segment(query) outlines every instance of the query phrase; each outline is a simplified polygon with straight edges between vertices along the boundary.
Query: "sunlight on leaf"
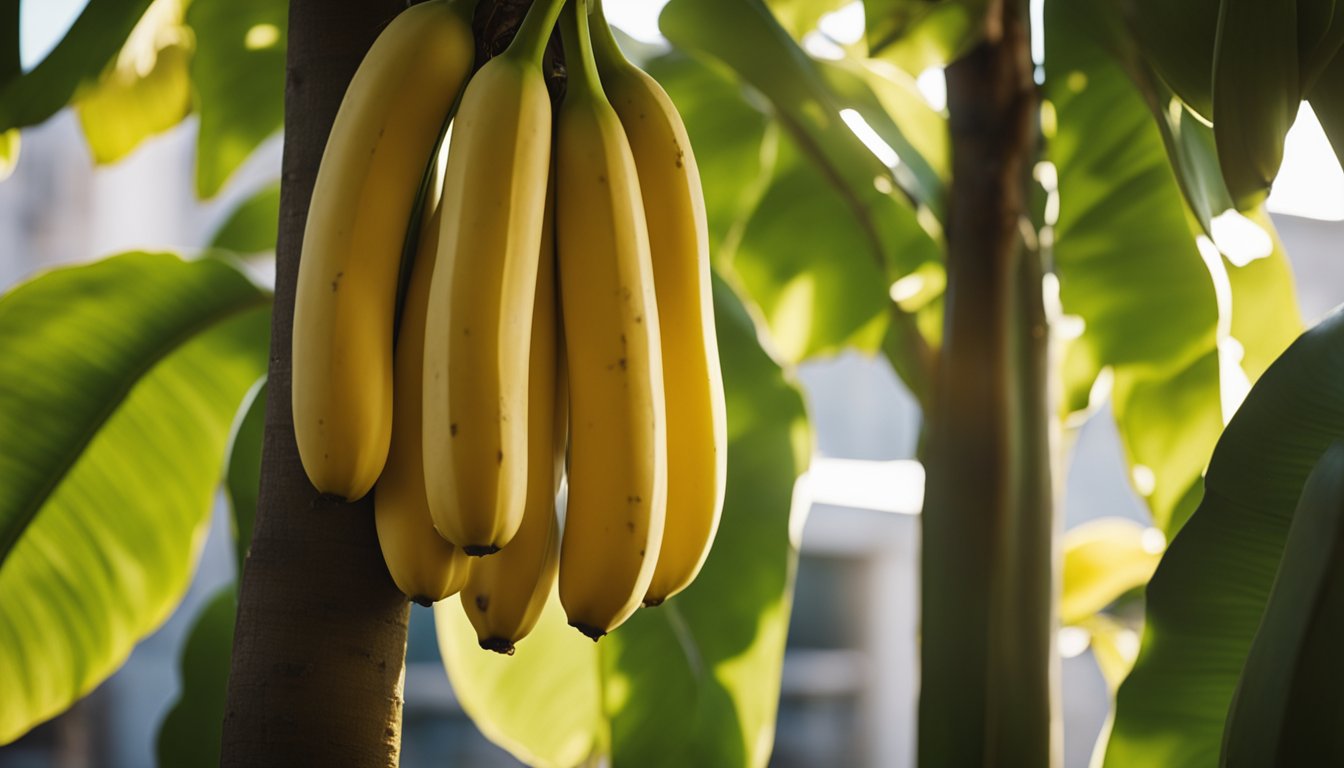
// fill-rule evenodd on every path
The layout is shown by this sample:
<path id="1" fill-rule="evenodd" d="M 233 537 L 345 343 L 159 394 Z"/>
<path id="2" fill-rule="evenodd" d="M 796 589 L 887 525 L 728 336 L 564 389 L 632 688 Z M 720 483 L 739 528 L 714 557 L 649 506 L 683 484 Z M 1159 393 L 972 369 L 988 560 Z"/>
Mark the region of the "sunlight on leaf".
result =
<path id="1" fill-rule="evenodd" d="M 121 51 L 97 84 L 77 95 L 76 108 L 95 163 L 112 163 L 125 157 L 145 139 L 177 125 L 191 110 L 191 88 L 188 69 L 194 47 L 192 32 L 183 25 L 184 0 L 155 0 L 132 32 Z"/>
<path id="2" fill-rule="evenodd" d="M 243 396 L 267 367 L 269 299 L 229 264 L 209 257 L 187 263 L 169 254 L 132 253 L 83 266 L 51 271 L 16 288 L 0 300 L 0 376 L 7 384 L 0 392 L 0 590 L 0 677 L 6 681 L 6 695 L 0 698 L 0 742 L 5 744 L 79 699 L 119 667 L 135 644 L 168 617 L 188 586 L 208 526 L 231 425 Z"/>

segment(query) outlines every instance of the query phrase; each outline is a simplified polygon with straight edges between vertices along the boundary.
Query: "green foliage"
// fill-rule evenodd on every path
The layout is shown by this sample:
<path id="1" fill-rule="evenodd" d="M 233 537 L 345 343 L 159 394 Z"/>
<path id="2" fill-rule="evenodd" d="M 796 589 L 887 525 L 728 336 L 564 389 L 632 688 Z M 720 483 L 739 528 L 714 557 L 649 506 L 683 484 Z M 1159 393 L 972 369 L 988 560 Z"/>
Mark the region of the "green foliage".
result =
<path id="1" fill-rule="evenodd" d="M 213 197 L 255 148 L 282 126 L 288 4 L 279 0 L 194 0 L 187 12 L 187 21 L 196 34 L 196 53 L 191 65 L 191 75 L 197 96 L 196 108 L 200 118 L 196 172 L 196 193 L 203 198 Z"/>
<path id="2" fill-rule="evenodd" d="M 85 266 L 52 271 L 13 290 L 0 301 L 0 378 L 7 382 L 0 397 L 0 585 L 0 674 L 8 691 L 0 702 L 0 743 L 7 743 L 84 695 L 120 665 L 135 643 L 167 617 L 187 587 L 208 523 L 231 423 L 240 401 L 266 366 L 268 297 L 226 263 L 212 257 L 186 263 L 170 255 L 133 253 Z"/>
<path id="3" fill-rule="evenodd" d="M 792 488 L 811 448 L 800 395 L 756 343 L 754 325 L 734 296 L 720 283 L 714 288 L 729 418 L 729 472 L 723 520 L 707 565 L 691 588 L 656 609 L 641 609 L 630 621 L 595 645 L 568 626 L 554 595 L 534 633 L 520 643 L 515 658 L 496 657 L 476 647 L 475 635 L 455 599 L 436 606 L 440 646 L 453 686 L 468 714 L 489 737 L 532 765 L 571 766 L 591 755 L 610 754 L 613 764 L 648 766 L 719 765 L 765 765 L 771 747 L 796 555 L 789 531 L 802 523 L 791 518 Z"/>
<path id="4" fill-rule="evenodd" d="M 4 81 L 0 78 L 0 131 L 41 123 L 71 102 L 81 86 L 93 83 L 122 46 L 131 30 L 149 5 L 151 0 L 90 0 L 68 32 L 47 57 L 30 71 Z"/>
<path id="5" fill-rule="evenodd" d="M 182 0 L 157 0 L 137 25 L 116 58 L 97 83 L 79 95 L 76 105 L 82 127 L 96 163 L 112 163 L 125 157 L 146 138 L 174 127 L 189 113 L 191 106 L 191 86 L 188 70 L 193 48 L 192 33 L 182 25 Z"/>
<path id="6" fill-rule="evenodd" d="M 1128 592 L 1147 583 L 1160 558 L 1161 551 L 1148 544 L 1143 526 L 1124 518 L 1100 518 L 1080 525 L 1067 532 L 1063 541 L 1062 593 L 1060 605 L 1060 622 L 1066 626 L 1083 623 Z"/>
<path id="7" fill-rule="evenodd" d="M 1223 764 L 1230 766 L 1340 764 L 1344 759 L 1344 743 L 1338 739 L 1338 725 L 1344 706 L 1338 684 L 1340 671 L 1337 650 L 1344 637 L 1344 484 L 1344 444 L 1333 443 L 1307 479 L 1290 526 L 1284 551 L 1267 605 L 1231 705 L 1223 748 Z"/>
<path id="8" fill-rule="evenodd" d="M 227 585 L 219 590 L 201 610 L 186 640 L 180 664 L 181 694 L 160 725 L 156 749 L 159 768 L 208 768 L 219 765 L 223 723 L 236 610 L 235 585 Z"/>
<path id="9" fill-rule="evenodd" d="M 1172 766 L 1211 765 L 1217 762 L 1229 707 L 1270 595 L 1304 483 L 1326 447 L 1344 435 L 1344 395 L 1337 384 L 1344 375 L 1344 315 L 1337 313 L 1303 335 L 1262 376 L 1219 440 L 1207 472 L 1203 501 L 1171 544 L 1147 589 L 1147 624 L 1137 667 L 1119 691 L 1115 721 L 1106 758 L 1110 766 Z"/>
<path id="10" fill-rule="evenodd" d="M 1198 503 L 1200 478 L 1224 422 L 1221 392 L 1223 377 L 1237 371 L 1220 365 L 1220 347 L 1234 337 L 1245 351 L 1245 374 L 1253 378 L 1300 330 L 1289 269 L 1266 217 L 1258 220 L 1273 247 L 1269 255 L 1238 268 L 1217 254 L 1209 240 L 1201 250 L 1164 142 L 1160 121 L 1155 123 L 1143 96 L 1105 46 L 1095 17 L 1086 16 L 1086 6 L 1053 0 L 1046 5 L 1046 22 L 1055 33 L 1047 36 L 1047 94 L 1056 124 L 1046 153 L 1057 169 L 1059 204 L 1054 253 L 1064 312 L 1080 316 L 1085 324 L 1082 336 L 1073 342 L 1066 392 L 1085 392 L 1104 366 L 1113 369 L 1115 413 L 1131 467 L 1138 473 L 1137 489 L 1148 501 L 1155 523 L 1170 535 Z"/>
<path id="11" fill-rule="evenodd" d="M 917 75 L 931 67 L 945 66 L 970 49 L 981 38 L 984 16 L 989 5 L 988 0 L 943 0 L 939 2 L 924 0 L 864 0 L 866 15 L 866 36 L 871 54 L 890 61 L 912 75 Z"/>
<path id="12" fill-rule="evenodd" d="M 250 545 L 259 496 L 266 407 L 266 386 L 263 382 L 258 384 L 244 405 L 234 430 L 225 477 L 225 487 L 232 510 L 232 529 L 238 576 L 240 578 Z"/>
<path id="13" fill-rule="evenodd" d="M 941 119 L 926 109 L 888 113 L 889 105 L 909 103 L 910 94 L 897 92 L 879 73 L 854 64 L 825 65 L 812 60 L 761 4 L 749 2 L 708 3 L 704 0 L 672 0 L 659 20 L 665 33 L 680 49 L 720 61 L 763 98 L 780 129 L 778 160 L 750 216 L 739 220 L 740 236 L 715 262 L 769 327 L 771 348 L 789 362 L 854 346 L 872 351 L 882 347 L 912 390 L 922 395 L 929 390 L 928 337 L 937 338 L 936 299 L 941 286 L 940 246 L 943 181 L 936 170 L 943 159 L 925 160 L 919 150 L 943 148 Z M 841 110 L 853 110 L 902 155 L 894 170 L 885 166 L 840 117 Z M 891 282 L 917 271 L 932 273 L 919 279 L 938 290 L 923 293 L 914 307 L 895 304 L 886 294 Z M 931 307 L 936 311 L 929 326 L 914 314 Z M 695 97 L 672 91 L 679 105 L 695 103 Z M 699 23 L 707 13 L 723 20 L 713 25 Z M 882 344 L 893 337 L 903 343 Z"/>
<path id="14" fill-rule="evenodd" d="M 278 229 L 280 202 L 280 184 L 276 182 L 264 187 L 236 207 L 211 238 L 211 247 L 227 250 L 243 255 L 275 251 Z"/>

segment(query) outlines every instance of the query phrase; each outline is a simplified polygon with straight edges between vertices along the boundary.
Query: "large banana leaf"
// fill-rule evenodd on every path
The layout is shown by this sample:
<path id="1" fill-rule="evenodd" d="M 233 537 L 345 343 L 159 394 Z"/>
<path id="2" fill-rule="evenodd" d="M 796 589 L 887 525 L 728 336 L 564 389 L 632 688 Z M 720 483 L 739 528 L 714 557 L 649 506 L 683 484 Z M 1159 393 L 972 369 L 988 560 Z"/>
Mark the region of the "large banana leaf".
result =
<path id="1" fill-rule="evenodd" d="M 789 533 L 802 523 L 790 517 L 794 479 L 805 467 L 811 441 L 799 394 L 758 346 L 754 326 L 731 293 L 720 282 L 715 289 L 720 347 L 728 403 L 729 471 L 723 523 L 704 571 L 689 589 L 656 609 L 642 609 L 628 622 L 595 645 L 567 626 L 558 602 L 552 600 L 535 632 L 519 644 L 516 657 L 502 658 L 477 648 L 474 633 L 455 599 L 439 603 L 435 611 L 442 655 L 460 702 L 485 734 L 529 764 L 570 767 L 592 754 L 609 754 L 614 766 L 764 766 L 770 754 L 797 550 Z"/>
<path id="2" fill-rule="evenodd" d="M 283 110 L 288 4 L 282 0 L 193 0 L 186 17 L 196 36 L 196 52 L 190 70 L 197 97 L 196 107 L 200 118 L 196 163 L 196 191 L 204 199 L 216 195 L 231 175 L 263 140 L 278 131 L 283 123 Z"/>
<path id="3" fill-rule="evenodd" d="M 1326 448 L 1344 434 L 1344 321 L 1344 314 L 1336 313 L 1302 336 L 1263 374 L 1219 440 L 1206 476 L 1203 501 L 1169 547 L 1147 590 L 1147 622 L 1137 666 L 1119 690 L 1114 726 L 1106 754 L 1107 766 L 1196 766 L 1217 764 L 1230 704 L 1270 594 L 1304 482 Z"/>
<path id="4" fill-rule="evenodd" d="M 898 186 L 917 177 L 893 172 L 855 134 L 841 117 L 841 112 L 873 98 L 870 92 L 855 101 L 829 85 L 824 69 L 791 38 L 763 4 L 749 0 L 671 0 L 660 17 L 660 27 L 669 40 L 680 49 L 705 54 L 724 63 L 768 99 L 783 127 L 793 136 L 801 149 L 813 160 L 860 217 L 914 218 L 913 205 L 897 205 L 888 210 L 877 201 L 895 196 L 934 206 L 942 202 L 921 197 L 928 191 L 916 186 Z M 904 158 L 916 168 L 927 167 L 926 161 Z M 860 89 L 865 86 L 850 82 L 847 87 Z M 706 24 L 702 20 L 713 17 L 716 23 Z"/>
<path id="5" fill-rule="evenodd" d="M 723 66 L 675 52 L 649 61 L 645 69 L 666 89 L 686 125 L 700 174 L 706 205 L 712 257 L 720 269 L 735 251 L 746 219 L 755 208 L 773 173 L 777 142 L 777 126 L 758 109 L 747 102 L 743 88 Z"/>
<path id="6" fill-rule="evenodd" d="M 1342 671 L 1337 650 L 1344 639 L 1344 504 L 1344 443 L 1333 443 L 1306 481 L 1291 524 L 1278 574 L 1234 697 L 1224 738 L 1223 759 L 1228 766 L 1344 764 L 1344 742 L 1338 738 L 1338 724 L 1344 714 L 1344 700 L 1338 683 Z"/>
<path id="7" fill-rule="evenodd" d="M 1086 325 L 1073 349 L 1067 374 L 1084 378 L 1065 382 L 1069 393 L 1086 392 L 1100 369 L 1110 366 L 1115 374 L 1114 407 L 1136 488 L 1146 498 L 1156 524 L 1170 535 L 1198 503 L 1201 476 L 1226 417 L 1222 394 L 1225 373 L 1234 373 L 1238 362 L 1253 380 L 1299 331 L 1291 276 L 1282 250 L 1273 246 L 1267 256 L 1238 267 L 1197 241 L 1201 229 L 1189 214 L 1162 135 L 1144 98 L 1102 39 L 1087 4 L 1048 0 L 1047 9 L 1046 93 L 1055 115 L 1055 132 L 1047 153 L 1058 174 L 1059 215 L 1054 225 L 1056 266 L 1064 312 L 1080 316 Z M 1244 351 L 1243 359 L 1227 361 L 1235 339 Z M 1267 218 L 1260 219 L 1272 245 L 1276 245 Z"/>
<path id="8" fill-rule="evenodd" d="M 230 430 L 239 402 L 265 369 L 269 299 L 229 264 L 211 257 L 188 263 L 168 254 L 133 253 L 85 266 L 53 271 L 16 288 L 0 301 L 0 516 L 0 677 L 6 684 L 0 702 L 0 743 L 7 743 L 77 700 L 119 667 L 137 641 L 163 621 L 179 601 L 190 580 L 206 530 Z"/>
<path id="9" fill-rule="evenodd" d="M 194 47 L 192 34 L 183 24 L 184 0 L 156 0 L 133 30 L 121 51 L 96 84 L 81 94 L 76 104 L 81 124 L 95 163 L 110 163 L 121 159 L 134 150 L 145 139 L 177 125 L 191 110 L 191 86 L 188 69 Z"/>
<path id="10" fill-rule="evenodd" d="M 0 83 L 0 131 L 37 124 L 44 121 L 69 103 L 82 85 L 93 83 L 122 46 L 131 30 L 150 4 L 150 0 L 90 0 L 64 37 L 44 60 L 28 72 Z"/>
<path id="11" fill-rule="evenodd" d="M 969 50 L 982 37 L 984 16 L 989 3 L 985 0 L 943 0 L 939 2 L 924 0 L 864 0 L 866 15 L 866 35 L 871 55 L 885 58 L 914 76 L 931 67 L 947 65 Z"/>
<path id="12" fill-rule="evenodd" d="M 663 30 L 677 47 L 720 60 L 766 99 L 791 147 L 755 212 L 727 276 L 771 320 L 772 346 L 790 362 L 850 345 L 874 348 L 885 339 L 897 342 L 883 345 L 901 378 L 921 397 L 929 391 L 932 365 L 926 314 L 937 331 L 936 301 L 941 282 L 938 211 L 940 181 L 913 148 L 930 145 L 929 141 L 897 141 L 903 122 L 891 116 L 882 121 L 874 111 L 883 101 L 859 73 L 822 67 L 803 51 L 761 3 L 745 1 L 672 0 L 659 20 Z M 867 128 L 910 150 L 890 168 L 861 140 L 840 115 L 844 109 L 850 120 L 867 110 L 878 124 Z M 938 274 L 919 277 L 922 286 L 938 286 L 911 308 L 882 297 L 891 284 L 919 269 Z M 806 215 L 807 224 L 792 222 L 789 242 L 779 243 L 779 231 L 770 221 L 783 221 L 796 214 Z M 842 290 L 831 276 L 837 269 L 851 274 Z M 747 248 L 753 230 L 768 241 L 760 248 Z M 752 284 L 740 275 L 744 270 L 769 279 Z M 837 90 L 827 78 L 827 70 L 845 87 Z M 719 21 L 711 26 L 700 22 L 710 13 Z M 781 269 L 780 259 L 792 262 L 794 269 Z"/>
<path id="13" fill-rule="evenodd" d="M 184 644 L 179 671 L 181 690 L 178 698 L 160 725 L 156 747 L 158 768 L 211 768 L 219 765 L 223 724 L 225 714 L 228 678 L 236 614 L 236 585 L 230 584 L 221 588 L 202 608 Z"/>

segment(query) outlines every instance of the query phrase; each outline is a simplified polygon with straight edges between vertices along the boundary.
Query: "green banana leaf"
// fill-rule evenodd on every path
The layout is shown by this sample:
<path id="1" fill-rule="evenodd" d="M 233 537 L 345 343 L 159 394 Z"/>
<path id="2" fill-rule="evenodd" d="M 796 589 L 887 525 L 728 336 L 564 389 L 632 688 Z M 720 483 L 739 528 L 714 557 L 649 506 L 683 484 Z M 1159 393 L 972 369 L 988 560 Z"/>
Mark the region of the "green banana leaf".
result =
<path id="1" fill-rule="evenodd" d="M 1130 591 L 1146 584 L 1160 559 L 1161 548 L 1153 545 L 1143 526 L 1126 518 L 1101 518 L 1087 522 L 1068 531 L 1063 538 L 1062 594 L 1060 604 L 1060 622 L 1066 626 L 1081 624 Z"/>
<path id="2" fill-rule="evenodd" d="M 825 180 L 787 138 L 782 140 L 773 180 L 743 229 L 742 238 L 728 265 L 735 282 L 760 312 L 775 350 L 785 361 L 795 363 L 809 357 L 836 353 L 850 346 L 871 352 L 879 347 L 886 331 L 891 301 L 888 295 L 888 282 L 880 264 L 876 262 L 862 228 L 856 224 L 846 203 L 826 190 Z"/>
<path id="3" fill-rule="evenodd" d="M 0 700 L 0 743 L 8 743 L 83 696 L 120 666 L 136 643 L 167 617 L 187 589 L 207 527 L 231 426 L 240 402 L 267 365 L 269 298 L 229 264 L 211 256 L 187 263 L 169 254 L 131 253 L 88 265 L 51 271 L 14 289 L 0 301 L 0 489 L 0 674 L 7 692 Z"/>
<path id="4" fill-rule="evenodd" d="M 202 608 L 184 644 L 179 671 L 181 686 L 180 694 L 160 724 L 156 747 L 158 768 L 211 768 L 219 764 L 236 610 L 236 585 L 230 584 L 220 589 Z"/>
<path id="5" fill-rule="evenodd" d="M 987 0 L 944 0 L 937 2 L 922 0 L 864 0 L 867 40 L 871 55 L 890 61 L 912 75 L 918 75 L 931 67 L 945 66 L 960 57 L 978 42 L 982 36 L 984 15 L 989 4 Z"/>
<path id="6" fill-rule="evenodd" d="M 183 647 L 179 670 L 180 694 L 160 725 L 157 742 L 158 768 L 208 767 L 218 765 L 237 606 L 237 582 L 220 589 L 200 611 Z M 245 398 L 234 427 L 225 476 L 225 489 L 231 505 L 233 542 L 239 577 L 249 548 L 259 492 L 266 398 L 265 380 L 257 383 Z"/>
<path id="7" fill-rule="evenodd" d="M 282 127 L 287 36 L 288 3 L 281 0 L 194 0 L 187 12 L 187 23 L 196 33 L 196 53 L 191 64 L 191 75 L 196 94 L 196 106 L 200 121 L 196 158 L 196 191 L 200 198 L 212 198 L 261 142 Z"/>
<path id="8" fill-rule="evenodd" d="M 595 645 L 567 626 L 558 601 L 552 599 L 533 634 L 519 643 L 515 657 L 499 657 L 477 648 L 475 635 L 455 598 L 435 607 L 441 653 L 459 701 L 484 734 L 525 762 L 540 766 L 572 766 L 591 756 L 608 755 L 617 766 L 765 766 L 771 749 L 797 550 L 790 532 L 802 529 L 791 511 L 794 480 L 805 468 L 812 444 L 799 393 L 758 345 L 753 323 L 725 285 L 716 281 L 715 300 L 729 418 L 728 483 L 722 524 L 706 566 L 692 587 L 656 609 L 642 609 L 628 622 Z"/>
<path id="9" fill-rule="evenodd" d="M 246 400 L 234 428 L 225 476 L 225 487 L 231 507 L 232 531 L 235 549 L 237 569 L 236 575 L 240 578 L 250 545 L 259 496 L 266 406 L 267 400 L 265 379 L 256 385 Z"/>
<path id="10" fill-rule="evenodd" d="M 1055 264 L 1064 312 L 1081 317 L 1084 329 L 1069 351 L 1065 388 L 1076 408 L 1103 367 L 1114 373 L 1114 409 L 1137 491 L 1147 500 L 1156 525 L 1170 536 L 1188 516 L 1199 499 L 1201 476 L 1225 420 L 1222 392 L 1224 375 L 1254 379 L 1300 330 L 1291 274 L 1267 218 L 1256 215 L 1272 246 L 1268 255 L 1238 266 L 1197 243 L 1202 230 L 1189 214 L 1160 129 L 1142 95 L 1100 35 L 1105 34 L 1086 4 L 1047 0 L 1046 96 L 1055 119 L 1047 156 L 1057 170 L 1059 214 L 1053 227 Z M 1232 355 L 1234 340 L 1243 351 L 1240 374 L 1222 358 Z"/>
<path id="11" fill-rule="evenodd" d="M 1147 589 L 1147 622 L 1137 666 L 1118 692 L 1114 725 L 1106 753 L 1106 766 L 1211 766 L 1218 761 L 1229 707 L 1268 602 L 1303 486 L 1321 454 L 1344 434 L 1344 395 L 1337 383 L 1344 377 L 1344 315 L 1336 313 L 1302 336 L 1261 377 L 1219 440 L 1206 475 L 1204 497 L 1195 513 L 1171 543 Z"/>
<path id="12" fill-rule="evenodd" d="M 47 56 L 31 70 L 0 84 L 0 131 L 41 123 L 72 101 L 81 86 L 93 83 L 121 48 L 131 30 L 150 4 L 150 0 L 90 0 L 65 36 Z"/>
<path id="13" fill-rule="evenodd" d="M 1116 5 L 1123 9 L 1126 27 L 1148 63 L 1180 99 L 1207 122 L 1211 122 L 1213 115 L 1213 66 L 1220 0 L 1184 0 L 1178 3 L 1167 0 L 1133 0 Z"/>
<path id="14" fill-rule="evenodd" d="M 1344 521 L 1344 443 L 1336 442 L 1326 452 L 1306 481 L 1289 529 L 1283 555 L 1267 605 L 1234 697 L 1224 737 L 1222 763 L 1229 766 L 1336 764 L 1344 763 L 1344 743 L 1338 739 L 1338 726 L 1344 707 L 1338 684 L 1340 670 L 1336 651 L 1344 637 Z"/>
<path id="15" fill-rule="evenodd" d="M 127 156 L 147 138 L 176 126 L 191 111 L 192 95 L 188 69 L 194 47 L 192 33 L 182 23 L 183 2 L 161 2 L 154 4 L 137 25 L 119 54 L 97 82 L 78 96 L 75 106 L 95 163 L 113 163 Z"/>
<path id="16" fill-rule="evenodd" d="M 800 40 L 809 32 L 817 28 L 818 22 L 827 14 L 838 10 L 849 4 L 853 0 L 765 0 L 765 4 L 780 24 L 794 38 Z"/>
<path id="17" fill-rule="evenodd" d="M 743 88 L 723 66 L 674 51 L 647 62 L 646 69 L 666 90 L 686 125 L 700 174 L 706 205 L 712 257 L 721 270 L 735 251 L 746 219 L 755 208 L 773 173 L 778 141 L 778 128 L 767 116 L 747 102 Z"/>
<path id="18" fill-rule="evenodd" d="M 909 178 L 903 174 L 893 177 L 890 170 L 854 133 L 841 118 L 841 111 L 856 105 L 829 85 L 822 67 L 797 45 L 764 5 L 750 0 L 671 0 L 660 17 L 660 28 L 672 43 L 682 51 L 704 54 L 723 62 L 743 80 L 767 98 L 781 124 L 862 217 L 913 218 L 912 201 L 936 206 L 942 201 L 922 198 L 920 188 L 898 186 Z M 878 202 L 882 199 L 897 199 L 903 204 L 886 209 Z M 905 157 L 904 162 L 927 166 L 926 161 Z M 872 98 L 871 93 L 861 97 L 859 105 Z M 714 24 L 702 23 L 708 17 L 716 19 Z M 879 177 L 888 181 L 886 185 L 876 182 Z"/>
<path id="19" fill-rule="evenodd" d="M 236 207 L 225 222 L 216 230 L 211 239 L 211 247 L 228 250 L 240 255 L 248 255 L 275 251 L 277 237 L 280 205 L 280 186 L 277 181 L 263 187 Z"/>

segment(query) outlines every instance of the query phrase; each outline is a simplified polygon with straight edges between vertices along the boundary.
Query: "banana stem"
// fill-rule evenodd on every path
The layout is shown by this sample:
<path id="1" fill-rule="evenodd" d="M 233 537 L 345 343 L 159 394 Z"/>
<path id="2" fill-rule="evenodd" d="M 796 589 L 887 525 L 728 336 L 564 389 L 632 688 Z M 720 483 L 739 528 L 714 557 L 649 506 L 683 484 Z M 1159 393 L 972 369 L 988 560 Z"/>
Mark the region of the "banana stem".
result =
<path id="1" fill-rule="evenodd" d="M 513 41 L 506 50 L 505 55 L 512 55 L 534 63 L 540 62 L 562 7 L 566 5 L 567 0 L 536 0 L 528 11 Z"/>
<path id="2" fill-rule="evenodd" d="M 588 21 L 588 0 L 572 0 L 566 5 L 560 26 L 569 74 L 569 92 L 577 92 L 576 86 L 581 86 L 591 94 L 602 94 Z"/>
<path id="3" fill-rule="evenodd" d="M 591 23 L 591 39 L 596 57 L 604 67 L 614 66 L 629 63 L 619 46 L 605 17 L 601 0 L 592 0 Z"/>

